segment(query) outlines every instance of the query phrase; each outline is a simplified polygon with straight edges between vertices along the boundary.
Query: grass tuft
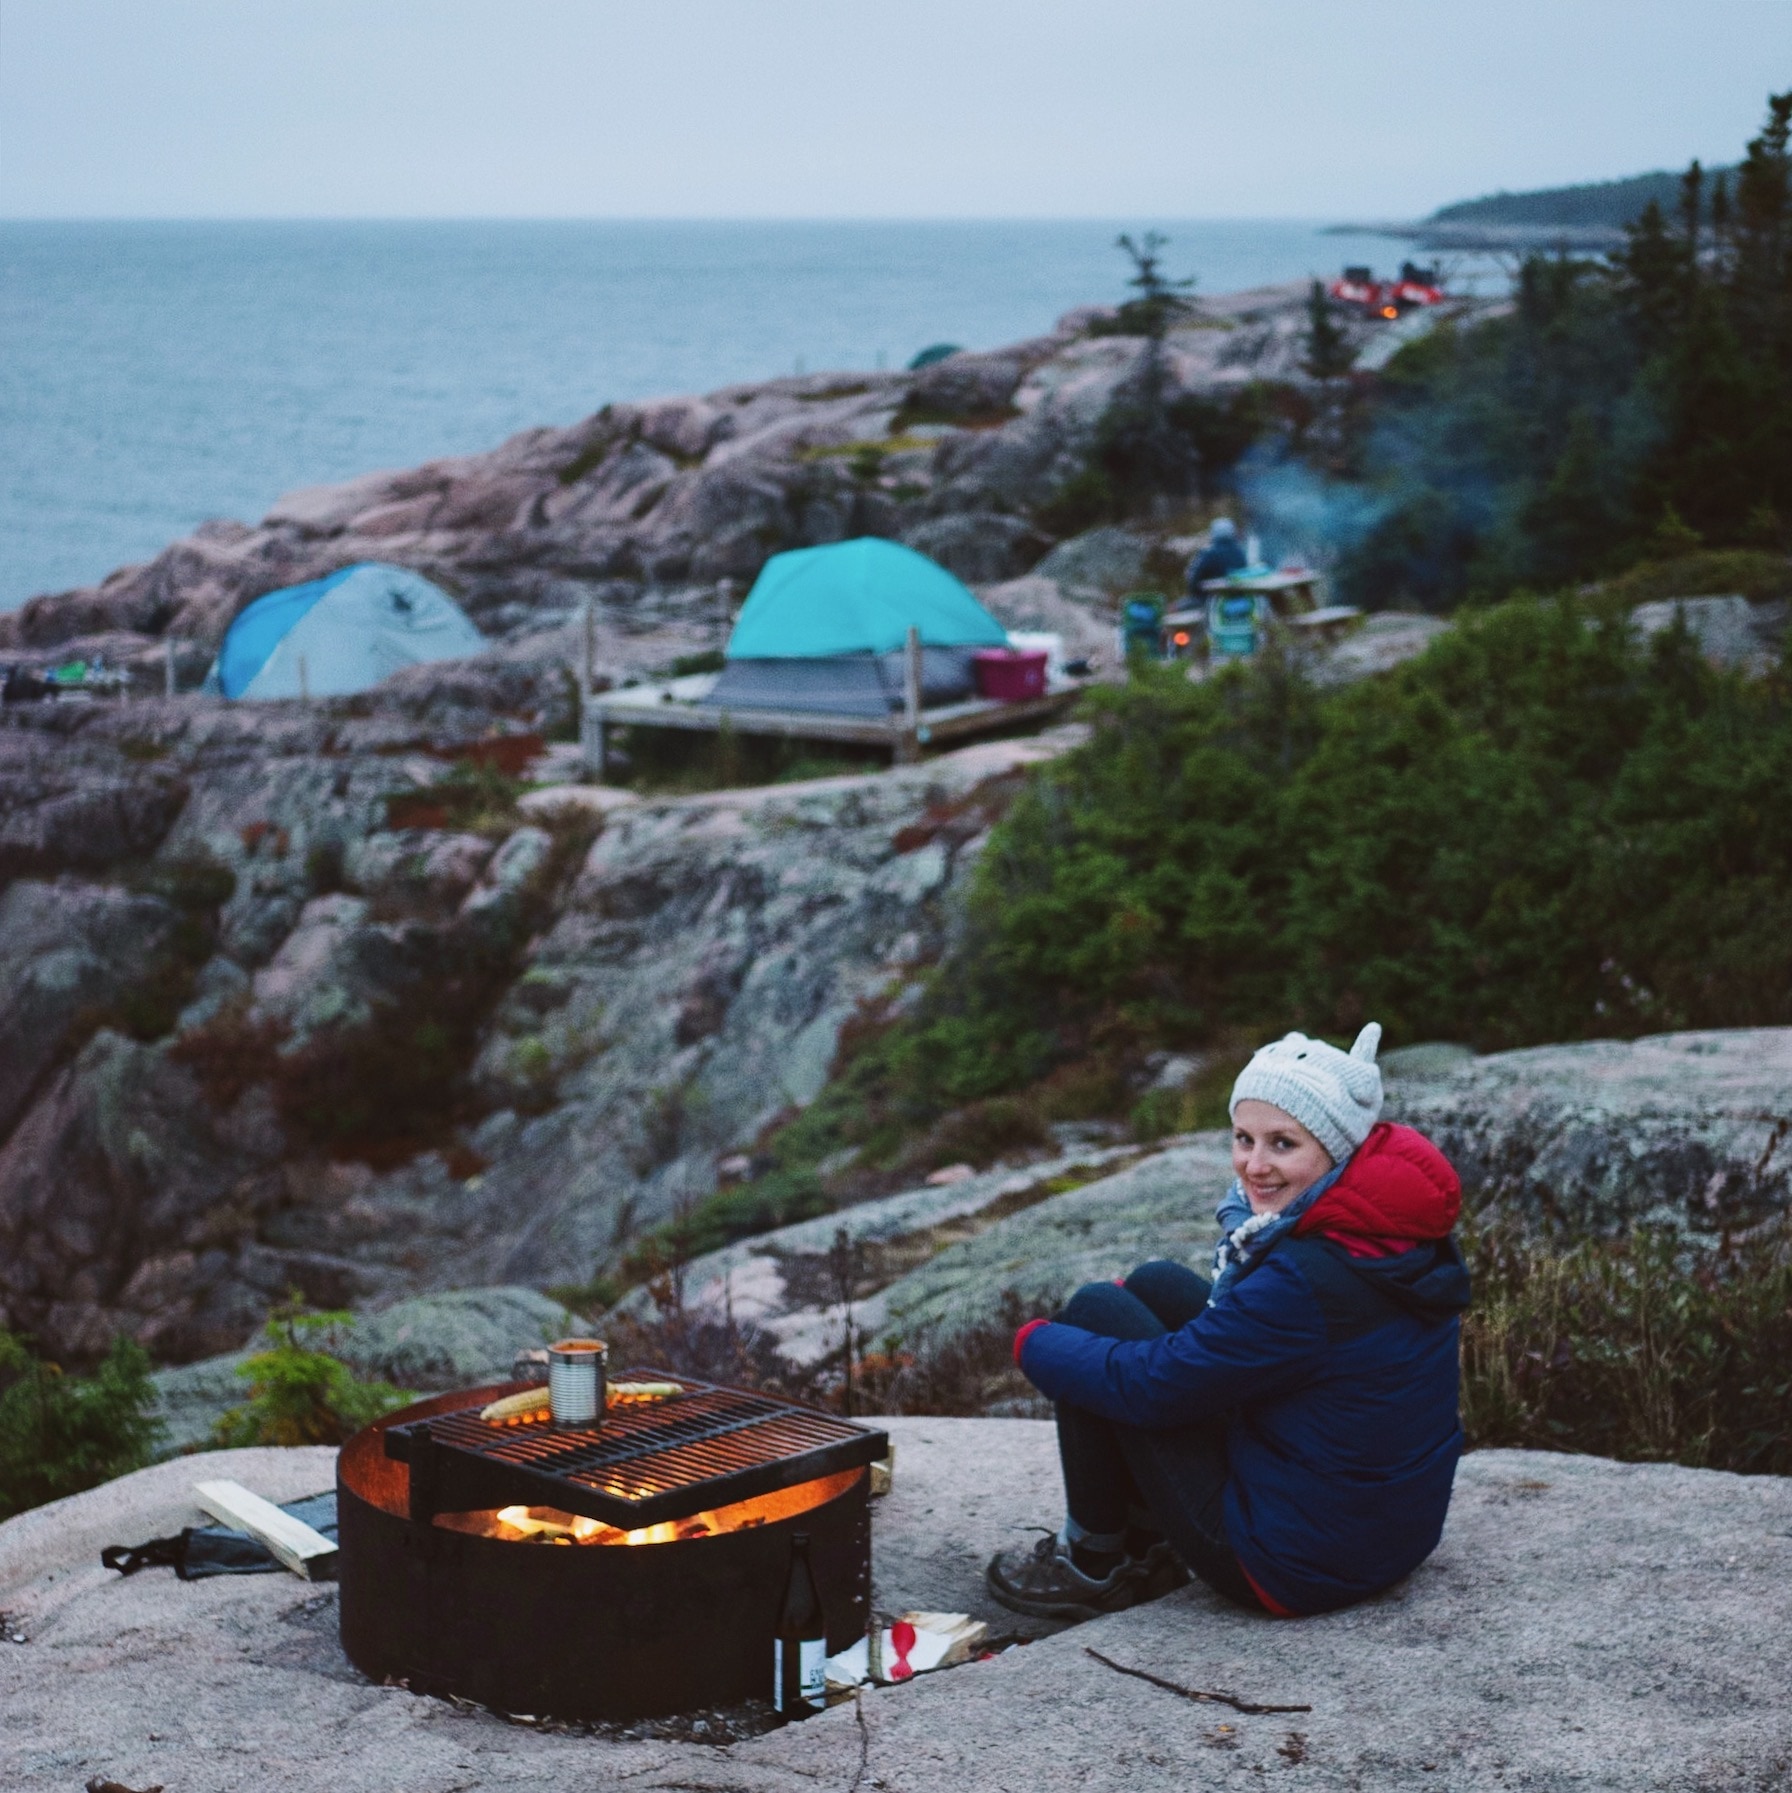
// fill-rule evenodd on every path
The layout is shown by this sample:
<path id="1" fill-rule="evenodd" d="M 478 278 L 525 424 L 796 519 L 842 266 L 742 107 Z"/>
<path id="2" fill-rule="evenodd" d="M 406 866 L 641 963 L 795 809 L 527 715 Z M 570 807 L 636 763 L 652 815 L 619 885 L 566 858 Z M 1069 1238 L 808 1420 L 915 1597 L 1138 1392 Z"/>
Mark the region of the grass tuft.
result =
<path id="1" fill-rule="evenodd" d="M 54 1363 L 36 1358 L 19 1337 L 0 1329 L 0 1521 L 35 1506 L 73 1494 L 146 1465 L 163 1428 L 154 1413 L 155 1397 L 148 1357 L 138 1345 L 121 1337 L 89 1378 L 70 1376 Z"/>
<path id="2" fill-rule="evenodd" d="M 1508 1229 L 1490 1228 L 1464 1240 L 1475 1281 L 1475 1300 L 1463 1329 L 1463 1417 L 1471 1445 L 1582 1451 L 1627 1461 L 1668 1462 L 1747 1473 L 1792 1474 L 1792 1225 L 1782 1224 L 1746 1241 L 1730 1241 L 1714 1253 L 1695 1253 L 1665 1232 L 1640 1227 L 1619 1240 L 1589 1240 L 1561 1249 L 1525 1242 Z"/>

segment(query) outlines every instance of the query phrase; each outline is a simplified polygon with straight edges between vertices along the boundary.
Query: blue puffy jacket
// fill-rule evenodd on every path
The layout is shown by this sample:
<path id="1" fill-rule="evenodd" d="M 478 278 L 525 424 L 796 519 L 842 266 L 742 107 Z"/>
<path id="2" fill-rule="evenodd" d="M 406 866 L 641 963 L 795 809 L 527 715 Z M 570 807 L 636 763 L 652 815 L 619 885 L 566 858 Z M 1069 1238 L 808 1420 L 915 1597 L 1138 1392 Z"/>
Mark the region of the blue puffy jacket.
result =
<path id="1" fill-rule="evenodd" d="M 1194 561 L 1189 568 L 1186 580 L 1188 595 L 1197 601 L 1205 596 L 1201 588 L 1206 581 L 1222 578 L 1245 567 L 1248 561 L 1245 550 L 1235 537 L 1226 537 L 1212 543 Z"/>
<path id="2" fill-rule="evenodd" d="M 1021 1347 L 1021 1367 L 1043 1394 L 1147 1430 L 1224 1419 L 1231 1470 L 1225 1498 L 1227 1532 L 1241 1564 L 1272 1610 L 1309 1614 L 1341 1607 L 1388 1587 L 1423 1561 L 1440 1539 L 1462 1441 L 1458 1412 L 1459 1315 L 1468 1303 L 1469 1276 L 1450 1232 L 1459 1210 L 1460 1184 L 1443 1154 L 1412 1128 L 1379 1125 L 1299 1225 L 1185 1328 L 1153 1341 L 1118 1341 L 1055 1322 L 1032 1330 Z"/>

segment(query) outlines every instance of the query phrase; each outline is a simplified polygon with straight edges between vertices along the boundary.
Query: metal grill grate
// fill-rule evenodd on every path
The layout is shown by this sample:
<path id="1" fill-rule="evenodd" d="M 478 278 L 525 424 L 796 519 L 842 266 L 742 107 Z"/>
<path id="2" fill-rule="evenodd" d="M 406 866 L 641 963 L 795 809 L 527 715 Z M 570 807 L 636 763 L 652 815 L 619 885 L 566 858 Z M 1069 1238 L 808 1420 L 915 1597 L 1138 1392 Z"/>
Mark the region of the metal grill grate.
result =
<path id="1" fill-rule="evenodd" d="M 553 1506 L 630 1530 L 673 1520 L 875 1461 L 888 1454 L 886 1433 L 755 1392 L 704 1383 L 654 1370 L 639 1370 L 637 1378 L 676 1382 L 683 1392 L 658 1402 L 611 1407 L 598 1428 L 556 1429 L 546 1419 L 501 1426 L 485 1422 L 470 1408 L 387 1429 L 386 1453 L 411 1465 L 411 1516 L 425 1522 L 439 1512 L 518 1504 Z"/>

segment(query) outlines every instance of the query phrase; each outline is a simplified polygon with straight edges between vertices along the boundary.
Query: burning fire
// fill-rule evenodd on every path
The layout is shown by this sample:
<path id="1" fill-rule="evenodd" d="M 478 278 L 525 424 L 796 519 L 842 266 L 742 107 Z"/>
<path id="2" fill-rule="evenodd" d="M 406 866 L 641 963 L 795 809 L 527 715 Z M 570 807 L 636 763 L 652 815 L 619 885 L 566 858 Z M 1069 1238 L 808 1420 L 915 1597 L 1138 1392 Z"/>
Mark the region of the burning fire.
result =
<path id="1" fill-rule="evenodd" d="M 714 1524 L 715 1513 L 703 1513 L 681 1522 L 668 1522 L 627 1532 L 589 1518 L 546 1507 L 512 1506 L 496 1510 L 495 1517 L 500 1530 L 496 1535 L 557 1544 L 654 1544 L 710 1535 L 723 1528 Z"/>
<path id="2" fill-rule="evenodd" d="M 649 1545 L 696 1539 L 751 1529 L 811 1510 L 841 1494 L 864 1470 L 851 1470 L 677 1520 L 628 1531 L 553 1507 L 515 1505 L 493 1510 L 440 1514 L 434 1520 L 437 1526 L 502 1541 L 555 1545 Z"/>

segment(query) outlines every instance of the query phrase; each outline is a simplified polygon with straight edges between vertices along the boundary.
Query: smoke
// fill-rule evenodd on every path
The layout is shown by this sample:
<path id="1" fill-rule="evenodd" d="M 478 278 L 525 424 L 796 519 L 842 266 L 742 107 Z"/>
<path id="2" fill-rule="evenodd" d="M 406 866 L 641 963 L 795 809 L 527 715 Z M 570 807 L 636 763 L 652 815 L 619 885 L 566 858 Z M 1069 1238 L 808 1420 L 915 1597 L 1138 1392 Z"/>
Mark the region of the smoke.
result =
<path id="1" fill-rule="evenodd" d="M 1325 572 L 1337 599 L 1370 608 L 1446 610 L 1472 595 L 1497 596 L 1516 588 L 1555 589 L 1592 575 L 1649 540 L 1663 502 L 1650 483 L 1669 443 L 1661 386 L 1638 355 L 1625 294 L 1607 277 L 1566 265 L 1529 264 L 1517 307 L 1464 324 L 1410 359 L 1401 378 L 1355 389 L 1356 402 L 1260 441 L 1239 464 L 1232 479 L 1267 560 L 1298 556 Z"/>
<path id="2" fill-rule="evenodd" d="M 1248 520 L 1244 526 L 1259 537 L 1264 558 L 1275 565 L 1293 557 L 1324 572 L 1333 572 L 1364 544 L 1392 510 L 1395 500 L 1391 494 L 1327 477 L 1300 460 L 1255 450 L 1240 463 L 1234 478 Z"/>
<path id="3" fill-rule="evenodd" d="M 1281 445 L 1262 444 L 1241 463 L 1235 482 L 1266 559 L 1273 564 L 1295 557 L 1327 574 L 1333 600 L 1369 608 L 1448 609 L 1464 595 L 1477 571 L 1492 571 L 1494 560 L 1511 560 L 1524 484 L 1496 479 L 1487 462 L 1480 423 L 1470 408 L 1442 398 L 1420 407 L 1391 409 L 1376 419 L 1358 458 L 1362 476 L 1347 480 L 1325 473 Z"/>

